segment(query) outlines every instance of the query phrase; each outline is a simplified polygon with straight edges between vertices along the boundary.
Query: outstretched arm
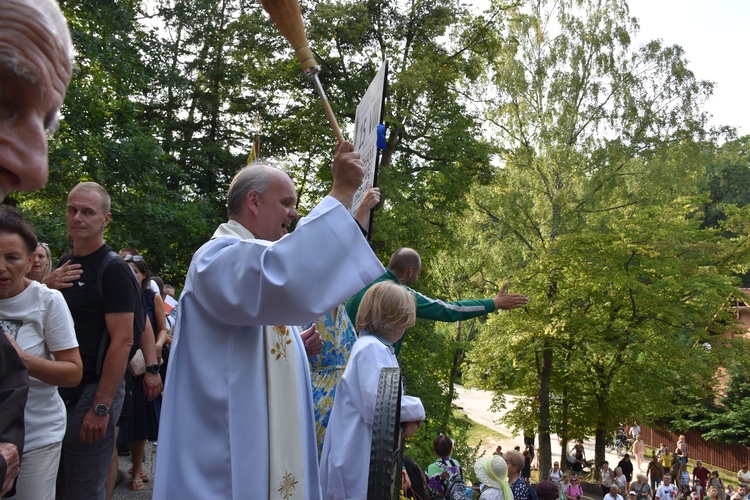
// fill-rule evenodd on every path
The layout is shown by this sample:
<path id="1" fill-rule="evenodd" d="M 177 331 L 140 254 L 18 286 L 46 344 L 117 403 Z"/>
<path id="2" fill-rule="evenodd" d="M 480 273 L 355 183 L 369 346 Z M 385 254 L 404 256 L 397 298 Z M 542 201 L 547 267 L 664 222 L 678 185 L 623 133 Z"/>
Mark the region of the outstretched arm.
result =
<path id="1" fill-rule="evenodd" d="M 519 294 L 511 294 L 507 293 L 508 284 L 506 281 L 503 285 L 497 295 L 492 299 L 496 310 L 501 309 L 508 310 L 524 306 L 528 303 L 528 299 L 525 295 Z"/>

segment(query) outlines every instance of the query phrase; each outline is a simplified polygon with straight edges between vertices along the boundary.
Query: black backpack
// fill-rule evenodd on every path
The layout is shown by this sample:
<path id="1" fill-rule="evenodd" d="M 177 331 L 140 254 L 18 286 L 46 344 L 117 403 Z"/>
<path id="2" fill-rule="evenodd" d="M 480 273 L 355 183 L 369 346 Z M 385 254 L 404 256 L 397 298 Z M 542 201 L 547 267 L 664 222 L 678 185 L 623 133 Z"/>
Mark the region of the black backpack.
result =
<path id="1" fill-rule="evenodd" d="M 452 459 L 448 461 L 442 459 L 436 463 L 437 465 L 448 473 L 449 477 L 444 482 L 444 488 L 445 494 L 443 498 L 449 500 L 465 500 L 466 496 L 466 486 L 460 466 Z"/>

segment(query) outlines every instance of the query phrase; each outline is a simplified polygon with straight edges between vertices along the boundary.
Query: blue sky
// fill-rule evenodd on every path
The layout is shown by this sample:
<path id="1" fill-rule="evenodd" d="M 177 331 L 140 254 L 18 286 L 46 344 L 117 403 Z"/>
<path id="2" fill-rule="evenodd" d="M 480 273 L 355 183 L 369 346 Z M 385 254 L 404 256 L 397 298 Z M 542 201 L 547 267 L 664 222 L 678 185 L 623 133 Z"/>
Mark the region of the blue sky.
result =
<path id="1" fill-rule="evenodd" d="M 698 78 L 715 82 L 714 94 L 706 104 L 706 108 L 713 116 L 712 125 L 730 125 L 736 127 L 739 135 L 750 135 L 750 27 L 750 0 L 629 0 L 631 15 L 639 19 L 641 31 L 635 41 L 642 43 L 658 37 L 668 44 L 682 45 L 690 68 Z"/>

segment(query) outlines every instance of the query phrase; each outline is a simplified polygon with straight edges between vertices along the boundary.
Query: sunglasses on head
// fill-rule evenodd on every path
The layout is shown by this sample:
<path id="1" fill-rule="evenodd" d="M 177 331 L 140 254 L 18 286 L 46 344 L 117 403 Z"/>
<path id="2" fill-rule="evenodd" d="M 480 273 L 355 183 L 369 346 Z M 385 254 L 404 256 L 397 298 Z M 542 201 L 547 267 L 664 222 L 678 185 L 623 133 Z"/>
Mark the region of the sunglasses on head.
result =
<path id="1" fill-rule="evenodd" d="M 143 260 L 143 257 L 139 255 L 134 255 L 128 254 L 123 257 L 124 261 L 128 262 L 130 261 L 139 262 Z"/>

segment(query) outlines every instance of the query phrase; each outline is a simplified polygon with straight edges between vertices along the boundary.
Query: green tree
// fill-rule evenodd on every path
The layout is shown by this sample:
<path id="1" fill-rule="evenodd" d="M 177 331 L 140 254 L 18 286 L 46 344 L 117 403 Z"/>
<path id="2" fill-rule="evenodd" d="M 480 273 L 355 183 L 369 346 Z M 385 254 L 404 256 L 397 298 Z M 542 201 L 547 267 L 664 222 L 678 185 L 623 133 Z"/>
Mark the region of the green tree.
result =
<path id="1" fill-rule="evenodd" d="M 511 385 L 538 403 L 538 416 L 524 424 L 537 424 L 540 436 L 540 470 L 550 470 L 550 431 L 554 429 L 567 438 L 595 431 L 597 460 L 604 458 L 604 437 L 619 420 L 631 417 L 623 401 L 646 396 L 633 375 L 652 367 L 649 360 L 653 350 L 667 346 L 686 354 L 701 329 L 701 313 L 718 308 L 729 289 L 726 262 L 715 260 L 705 248 L 721 242 L 713 235 L 702 235 L 693 221 L 698 202 L 684 197 L 696 194 L 703 166 L 694 154 L 705 122 L 701 107 L 712 86 L 697 80 L 689 70 L 680 47 L 665 47 L 656 41 L 639 48 L 631 47 L 631 37 L 638 27 L 622 0 L 601 0 L 552 2 L 539 0 L 520 8 L 512 17 L 505 36 L 507 46 L 503 56 L 493 60 L 495 98 L 490 103 L 488 117 L 496 128 L 496 141 L 504 147 L 494 186 L 476 189 L 471 223 L 486 234 L 486 248 L 531 298 L 526 314 L 511 314 L 510 326 L 492 317 L 471 356 L 470 379 L 489 386 L 501 384 L 490 360 L 513 355 L 516 366 Z M 674 374 L 671 364 L 662 376 Z M 570 410 L 582 406 L 584 414 Z"/>
<path id="2" fill-rule="evenodd" d="M 710 199 L 705 206 L 705 225 L 716 227 L 720 221 L 725 219 L 724 207 L 731 206 L 744 206 L 750 203 L 750 136 L 746 136 L 726 143 L 717 149 L 709 165 L 703 182 L 704 188 L 709 193 Z"/>
<path id="3" fill-rule="evenodd" d="M 37 228 L 41 239 L 50 243 L 55 255 L 59 256 L 68 249 L 64 220 L 66 194 L 78 181 L 89 180 L 100 182 L 112 196 L 112 221 L 105 238 L 113 247 L 134 246 L 143 251 L 152 270 L 180 287 L 193 251 L 207 239 L 212 218 L 205 201 L 192 198 L 192 203 L 184 203 L 189 197 L 185 192 L 168 188 L 168 180 L 177 173 L 166 157 L 149 118 L 156 90 L 151 84 L 155 78 L 156 68 L 147 62 L 145 55 L 159 52 L 159 41 L 139 22 L 142 15 L 138 2 L 106 4 L 80 2 L 63 4 L 63 8 L 70 25 L 77 50 L 76 69 L 61 112 L 63 118 L 60 129 L 52 138 L 50 150 L 50 178 L 43 190 L 17 196 L 21 207 Z"/>
<path id="4" fill-rule="evenodd" d="M 747 425 L 750 414 L 750 378 L 743 363 L 737 363 L 728 371 L 729 381 L 725 394 L 720 400 L 719 404 L 707 416 L 701 423 L 704 439 L 712 439 L 727 443 L 741 444 L 750 447 L 750 430 Z"/>

